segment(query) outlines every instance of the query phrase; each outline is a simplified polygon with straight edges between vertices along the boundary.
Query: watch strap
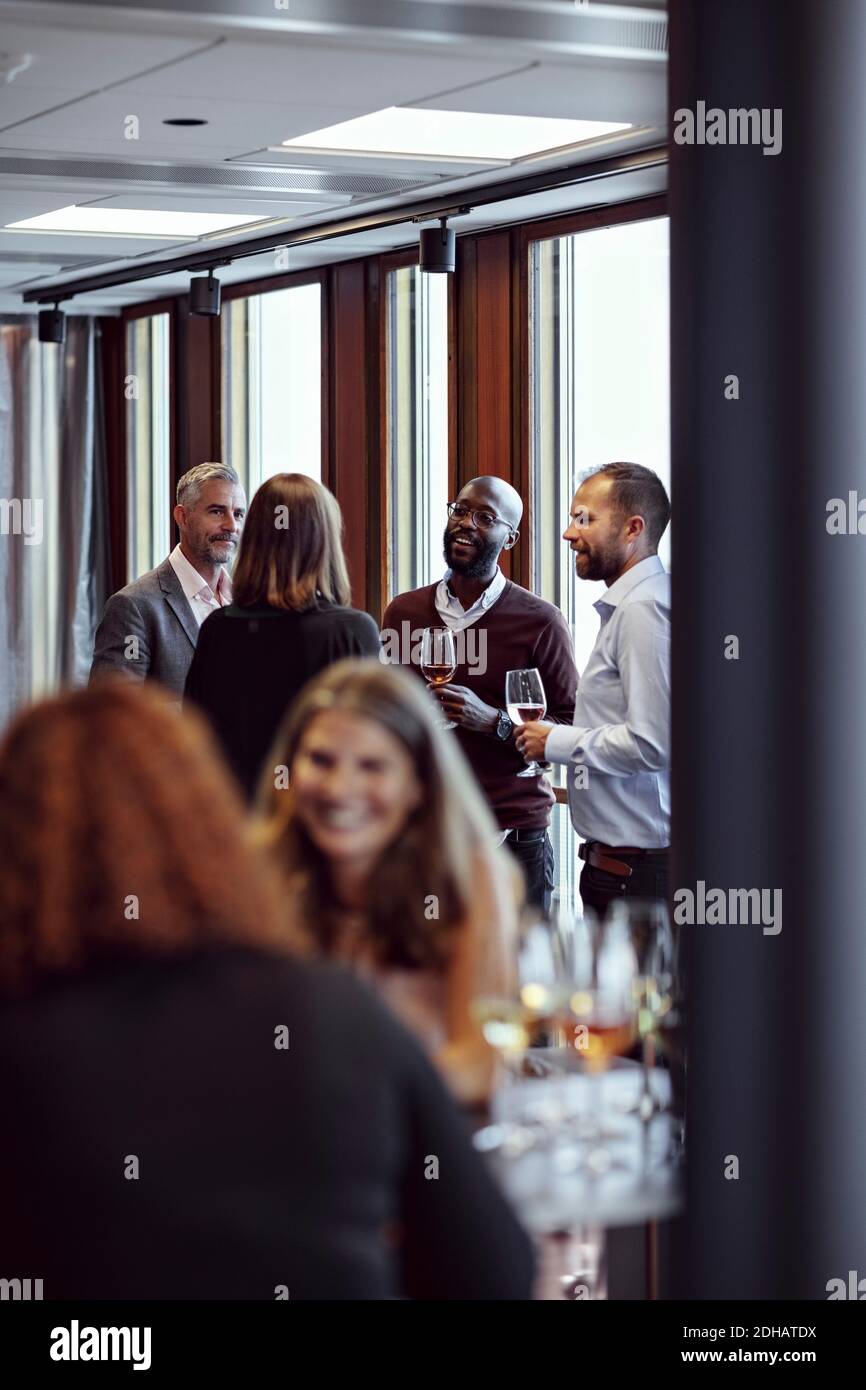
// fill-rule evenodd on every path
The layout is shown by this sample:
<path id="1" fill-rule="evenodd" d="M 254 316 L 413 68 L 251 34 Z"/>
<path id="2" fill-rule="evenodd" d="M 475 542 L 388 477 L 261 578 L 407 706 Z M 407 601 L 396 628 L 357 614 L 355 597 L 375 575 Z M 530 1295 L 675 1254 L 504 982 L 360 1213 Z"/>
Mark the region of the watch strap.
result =
<path id="1" fill-rule="evenodd" d="M 505 710 L 500 710 L 498 713 L 497 723 L 494 732 L 497 738 L 504 743 L 510 741 L 513 735 L 514 727 L 510 718 Z M 507 731 L 506 728 L 506 720 L 507 722 Z"/>

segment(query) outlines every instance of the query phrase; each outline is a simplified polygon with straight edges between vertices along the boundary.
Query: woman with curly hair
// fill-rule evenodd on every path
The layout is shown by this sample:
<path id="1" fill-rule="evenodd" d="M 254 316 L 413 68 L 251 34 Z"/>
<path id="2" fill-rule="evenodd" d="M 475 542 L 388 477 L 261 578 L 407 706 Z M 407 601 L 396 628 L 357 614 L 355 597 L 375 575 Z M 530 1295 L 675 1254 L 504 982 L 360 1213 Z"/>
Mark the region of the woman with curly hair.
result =
<path id="1" fill-rule="evenodd" d="M 516 980 L 518 883 L 508 856 L 496 847 L 497 830 L 459 748 L 438 730 L 429 697 L 405 671 L 373 661 L 345 661 L 328 669 L 306 687 L 293 707 L 273 749 L 261 785 L 259 808 L 265 819 L 265 838 L 286 872 L 310 943 L 323 955 L 348 961 L 369 977 L 436 1058 L 461 1100 L 476 1101 L 489 1091 L 493 1061 L 470 1014 L 475 995 L 510 991 Z"/>
<path id="2" fill-rule="evenodd" d="M 5 1270 L 42 1279 L 44 1299 L 195 1299 L 526 1297 L 532 1272 L 528 1243 L 469 1145 L 460 1119 L 422 1051 L 350 972 L 298 959 L 282 885 L 247 833 L 241 801 L 199 719 L 171 711 L 157 694 L 122 681 L 63 696 L 26 711 L 0 745 L 0 1082 L 5 1116 L 0 1168 L 2 1241 Z M 428 1155 L 440 1157 L 440 1181 L 424 1181 Z"/>

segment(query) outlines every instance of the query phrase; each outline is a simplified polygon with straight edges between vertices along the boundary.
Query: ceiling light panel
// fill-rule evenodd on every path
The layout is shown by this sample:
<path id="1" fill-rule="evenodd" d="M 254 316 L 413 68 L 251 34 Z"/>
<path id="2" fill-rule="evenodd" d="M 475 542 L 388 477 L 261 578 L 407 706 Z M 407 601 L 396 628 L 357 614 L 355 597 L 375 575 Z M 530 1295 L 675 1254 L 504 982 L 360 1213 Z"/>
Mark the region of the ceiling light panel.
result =
<path id="1" fill-rule="evenodd" d="M 73 205 L 8 224 L 6 230 L 33 231 L 46 231 L 124 236 L 147 236 L 192 239 L 231 228 L 268 220 L 267 216 L 251 216 L 245 213 L 210 213 L 164 210 L 145 210 L 100 206 L 77 206 Z"/>
<path id="2" fill-rule="evenodd" d="M 284 141 L 285 147 L 326 149 L 365 154 L 401 154 L 424 158 L 466 159 L 475 162 L 509 160 L 577 143 L 630 128 L 621 123 L 473 112 L 448 111 L 411 107 L 391 107 Z"/>

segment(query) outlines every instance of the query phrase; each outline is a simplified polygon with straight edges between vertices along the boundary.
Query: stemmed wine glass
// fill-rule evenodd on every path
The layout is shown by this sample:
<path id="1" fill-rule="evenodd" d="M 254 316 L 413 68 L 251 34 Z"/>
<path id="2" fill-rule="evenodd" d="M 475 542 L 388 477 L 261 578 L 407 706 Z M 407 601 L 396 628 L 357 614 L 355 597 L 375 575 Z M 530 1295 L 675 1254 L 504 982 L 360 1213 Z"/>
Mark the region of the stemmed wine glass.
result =
<path id="1" fill-rule="evenodd" d="M 586 910 L 581 920 L 561 914 L 557 956 L 564 967 L 565 985 L 556 1019 L 560 1039 L 584 1057 L 590 1091 L 590 1115 L 569 1125 L 579 1144 L 578 1150 L 566 1146 L 559 1158 L 560 1171 L 581 1170 L 591 1184 L 610 1171 L 627 1169 L 628 1165 L 612 1154 L 603 1141 L 622 1136 L 606 1123 L 601 1092 L 602 1076 L 618 1053 L 628 1050 L 635 1032 L 633 984 L 638 963 L 628 933 Z M 583 1225 L 562 1236 L 559 1270 L 562 1296 L 573 1299 L 575 1287 L 588 1286 L 594 1299 L 606 1299 L 607 1239 L 603 1226 Z"/>
<path id="2" fill-rule="evenodd" d="M 591 1142 L 585 1165 L 588 1172 L 596 1174 L 622 1165 L 598 1141 L 622 1136 L 604 1124 L 600 1079 L 616 1056 L 628 1051 L 635 1037 L 636 1025 L 634 983 L 637 972 L 637 959 L 629 934 L 622 925 L 608 919 L 602 922 L 588 916 L 574 925 L 570 979 L 556 1019 L 560 1039 L 581 1056 L 592 1083 L 591 1094 L 595 1102 L 595 1116 L 586 1136 Z"/>
<path id="3" fill-rule="evenodd" d="M 513 994 L 482 995 L 472 1000 L 471 1013 L 487 1043 L 498 1053 L 503 1064 L 505 1077 L 521 1074 L 526 1052 L 550 1035 L 555 1005 L 555 988 L 549 981 L 528 980 L 521 983 Z"/>
<path id="4" fill-rule="evenodd" d="M 453 631 L 445 627 L 429 627 L 424 629 L 422 640 L 421 663 L 421 671 L 429 686 L 434 689 L 446 685 L 453 679 L 457 667 L 456 646 Z M 439 728 L 450 729 L 457 727 L 455 722 L 443 719 L 439 723 Z"/>
<path id="5" fill-rule="evenodd" d="M 637 961 L 637 972 L 634 983 L 634 997 L 637 1014 L 637 1029 L 642 1045 L 642 1083 L 640 1096 L 627 1110 L 639 1116 L 642 1124 L 644 1168 L 648 1167 L 650 1126 L 654 1116 L 665 1111 L 668 1107 L 653 1094 L 651 1079 L 656 1059 L 656 1048 L 673 1002 L 674 980 L 674 942 L 667 904 L 660 900 L 623 899 L 610 905 L 609 918 L 630 935 Z"/>
<path id="6" fill-rule="evenodd" d="M 539 670 L 533 669 L 511 670 L 506 673 L 506 706 L 509 717 L 516 727 L 543 718 L 547 707 L 546 696 Z M 519 777 L 537 776 L 552 769 L 552 765 L 548 762 L 540 763 L 533 759 L 524 770 L 516 774 Z"/>

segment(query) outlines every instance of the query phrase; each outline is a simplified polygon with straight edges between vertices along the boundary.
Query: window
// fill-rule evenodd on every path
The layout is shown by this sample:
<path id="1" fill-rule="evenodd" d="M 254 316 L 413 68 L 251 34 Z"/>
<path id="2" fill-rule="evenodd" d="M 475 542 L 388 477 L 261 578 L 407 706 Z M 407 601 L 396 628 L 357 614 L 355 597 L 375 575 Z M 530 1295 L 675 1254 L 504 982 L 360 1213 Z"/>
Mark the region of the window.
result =
<path id="1" fill-rule="evenodd" d="M 127 517 L 127 573 L 130 580 L 139 577 L 164 560 L 171 547 L 170 449 L 170 314 L 159 313 L 129 320 L 126 326 L 126 381 Z"/>
<path id="2" fill-rule="evenodd" d="M 20 707 L 65 685 L 86 682 L 93 653 L 93 631 L 104 600 L 103 587 L 108 571 L 105 442 L 100 420 L 101 368 L 97 319 L 69 314 L 64 344 L 40 343 L 35 315 L 0 315 L 0 594 L 0 652 L 0 729 Z"/>
<path id="3" fill-rule="evenodd" d="M 389 271 L 386 280 L 387 399 L 388 559 L 388 597 L 432 582 L 443 574 L 442 539 L 447 519 L 448 485 L 448 275 L 421 273 L 415 265 Z"/>
<path id="4" fill-rule="evenodd" d="M 222 312 L 222 459 L 237 470 L 249 499 L 264 480 L 283 472 L 297 472 L 321 480 L 322 355 L 322 293 L 319 281 L 253 296 L 246 296 L 227 301 Z"/>
<path id="5" fill-rule="evenodd" d="M 578 671 L 583 670 L 599 629 L 593 603 L 603 585 L 577 581 L 571 553 L 561 538 L 579 475 L 609 461 L 632 461 L 653 468 L 670 489 L 669 399 L 668 219 L 654 218 L 532 243 L 530 250 L 530 442 L 534 513 L 534 590 L 561 608 L 574 632 Z M 556 807 L 554 833 L 560 892 L 573 902 L 579 865 L 567 807 Z M 659 551 L 664 564 L 669 565 L 670 527 Z"/>

